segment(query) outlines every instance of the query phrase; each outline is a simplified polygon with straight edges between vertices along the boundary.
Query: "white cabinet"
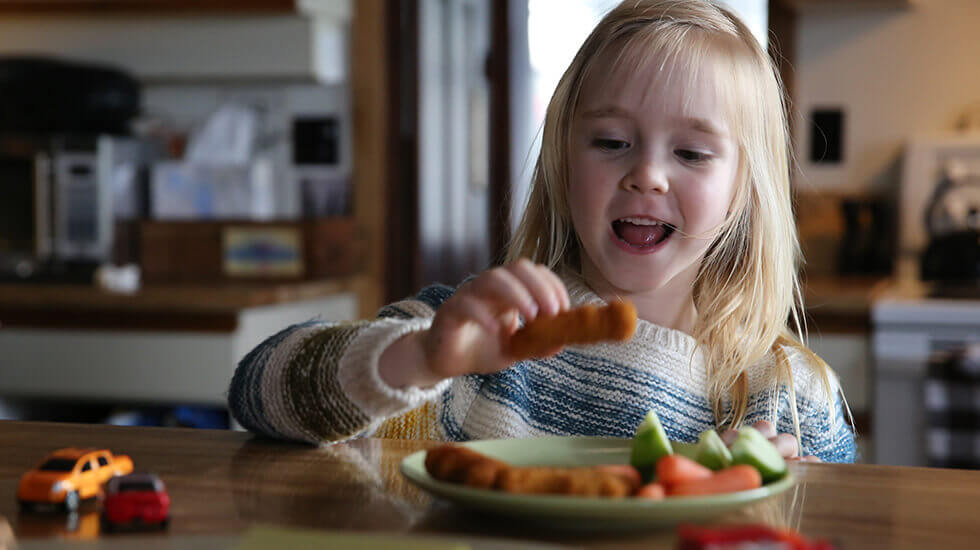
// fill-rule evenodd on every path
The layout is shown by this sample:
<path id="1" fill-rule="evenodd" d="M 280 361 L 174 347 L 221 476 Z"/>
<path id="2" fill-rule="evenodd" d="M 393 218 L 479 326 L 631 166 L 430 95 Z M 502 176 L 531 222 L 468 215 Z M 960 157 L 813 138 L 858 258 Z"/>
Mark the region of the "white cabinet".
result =
<path id="1" fill-rule="evenodd" d="M 876 463 L 894 465 L 927 466 L 926 446 L 927 414 L 924 395 L 929 360 L 933 353 L 980 341 L 980 300 L 894 299 L 878 301 L 873 308 L 874 331 L 873 346 L 875 370 L 873 415 Z"/>
<path id="2" fill-rule="evenodd" d="M 809 348 L 819 356 L 837 373 L 845 396 L 852 411 L 857 412 L 867 411 L 869 407 L 869 367 L 871 358 L 868 334 L 859 333 L 847 334 L 842 333 L 818 334 L 810 333 L 808 340 Z"/>
<path id="3" fill-rule="evenodd" d="M 352 10 L 350 0 L 301 0 L 295 13 L 160 14 L 118 13 L 112 15 L 64 13 L 37 14 L 0 13 L 0 55 L 31 53 L 114 65 L 145 81 L 177 81 L 211 79 L 283 79 L 337 83 L 346 79 L 348 60 L 347 34 Z"/>
<path id="4" fill-rule="evenodd" d="M 160 404 L 186 403 L 222 407 L 227 403 L 227 390 L 238 362 L 259 343 L 287 326 L 316 318 L 326 321 L 347 321 L 358 317 L 358 298 L 353 292 L 343 292 L 336 295 L 301 301 L 244 308 L 238 311 L 232 331 L 142 330 L 121 331 L 50 328 L 5 327 L 0 334 L 0 397 L 58 399 L 109 402 Z"/>

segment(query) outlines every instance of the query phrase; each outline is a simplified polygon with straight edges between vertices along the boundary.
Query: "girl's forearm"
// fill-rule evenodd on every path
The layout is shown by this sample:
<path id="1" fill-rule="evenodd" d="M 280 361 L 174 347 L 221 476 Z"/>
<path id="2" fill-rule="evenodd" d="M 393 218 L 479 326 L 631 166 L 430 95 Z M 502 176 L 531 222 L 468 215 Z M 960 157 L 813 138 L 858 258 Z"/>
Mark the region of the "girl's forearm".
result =
<path id="1" fill-rule="evenodd" d="M 432 373 L 428 367 L 422 343 L 426 331 L 410 333 L 400 338 L 387 347 L 379 358 L 379 374 L 383 382 L 393 388 L 416 387 L 431 387 L 444 379 Z"/>

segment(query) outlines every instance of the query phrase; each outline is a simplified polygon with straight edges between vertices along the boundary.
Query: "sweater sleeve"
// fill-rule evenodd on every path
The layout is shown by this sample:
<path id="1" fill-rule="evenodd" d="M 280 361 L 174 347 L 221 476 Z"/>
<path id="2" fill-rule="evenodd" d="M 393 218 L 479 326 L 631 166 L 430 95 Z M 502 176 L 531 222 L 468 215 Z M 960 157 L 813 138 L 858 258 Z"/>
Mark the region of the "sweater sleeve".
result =
<path id="1" fill-rule="evenodd" d="M 801 451 L 803 456 L 813 455 L 825 462 L 853 463 L 857 457 L 855 437 L 849 417 L 845 413 L 845 402 L 842 389 L 835 374 L 828 371 L 829 388 L 825 386 L 818 372 L 819 367 L 810 363 L 806 354 L 794 349 L 786 349 L 786 355 L 791 365 L 793 380 L 793 392 L 785 381 L 777 387 L 763 380 L 772 380 L 772 366 L 759 372 L 759 379 L 754 385 L 756 391 L 750 397 L 744 424 L 749 425 L 759 420 L 768 420 L 774 423 L 778 433 L 796 434 L 792 403 L 794 403 L 799 422 Z"/>
<path id="2" fill-rule="evenodd" d="M 454 291 L 448 286 L 427 287 L 415 298 L 385 306 L 375 320 L 336 323 L 313 321 L 291 326 L 268 338 L 241 360 L 231 382 L 228 394 L 229 409 L 234 418 L 250 431 L 277 438 L 318 443 L 344 440 L 372 431 L 386 419 L 413 409 L 435 399 L 448 388 L 450 381 L 446 380 L 430 388 L 392 388 L 383 382 L 378 372 L 378 361 L 384 349 L 403 335 L 429 328 L 436 309 Z"/>
<path id="3" fill-rule="evenodd" d="M 857 454 L 855 436 L 850 423 L 844 413 L 844 405 L 840 393 L 838 393 L 831 408 L 827 403 L 813 404 L 805 408 L 801 407 L 806 413 L 801 412 L 802 451 L 804 456 L 813 455 L 825 462 L 850 463 L 856 462 Z"/>
<path id="4" fill-rule="evenodd" d="M 801 450 L 802 456 L 813 455 L 825 462 L 853 463 L 857 457 L 855 437 L 849 417 L 845 413 L 845 403 L 843 391 L 835 374 L 829 372 L 830 393 L 828 397 L 827 389 L 811 365 L 805 364 L 800 358 L 800 354 L 795 354 L 793 362 L 795 403 L 799 421 Z M 795 434 L 789 390 L 785 385 L 779 390 L 777 432 Z"/>

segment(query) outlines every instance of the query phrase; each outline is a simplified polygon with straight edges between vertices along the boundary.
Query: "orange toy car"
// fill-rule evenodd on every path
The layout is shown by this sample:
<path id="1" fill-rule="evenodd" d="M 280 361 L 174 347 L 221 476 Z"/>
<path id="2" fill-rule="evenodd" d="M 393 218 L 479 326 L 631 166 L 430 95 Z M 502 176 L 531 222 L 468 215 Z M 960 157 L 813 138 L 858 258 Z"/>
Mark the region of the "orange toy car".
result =
<path id="1" fill-rule="evenodd" d="M 77 510 L 81 499 L 91 499 L 97 496 L 103 483 L 114 476 L 131 473 L 134 466 L 130 457 L 123 455 L 114 456 L 108 449 L 94 449 L 66 448 L 55 451 L 49 455 L 36 467 L 23 475 L 18 488 L 17 497 L 22 510 L 30 510 L 37 504 L 49 504 L 62 505 L 68 512 Z"/>

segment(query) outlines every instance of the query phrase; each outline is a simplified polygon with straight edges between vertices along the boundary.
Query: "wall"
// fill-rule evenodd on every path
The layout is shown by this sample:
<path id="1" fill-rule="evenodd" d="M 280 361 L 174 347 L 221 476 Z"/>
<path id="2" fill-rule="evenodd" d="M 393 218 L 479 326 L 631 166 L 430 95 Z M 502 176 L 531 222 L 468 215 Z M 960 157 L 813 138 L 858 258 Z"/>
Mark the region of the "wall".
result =
<path id="1" fill-rule="evenodd" d="M 980 2 L 973 0 L 912 0 L 907 8 L 822 9 L 799 14 L 798 29 L 795 108 L 799 110 L 795 131 L 805 188 L 809 185 L 819 190 L 860 191 L 875 190 L 893 185 L 899 175 L 898 165 L 904 141 L 913 134 L 950 130 L 963 111 L 980 100 L 980 74 L 976 64 L 980 56 L 980 40 L 976 37 L 980 18 Z M 810 149 L 809 126 L 802 117 L 813 109 L 826 106 L 844 108 L 845 114 L 842 163 L 833 165 L 812 164 L 806 156 Z"/>

